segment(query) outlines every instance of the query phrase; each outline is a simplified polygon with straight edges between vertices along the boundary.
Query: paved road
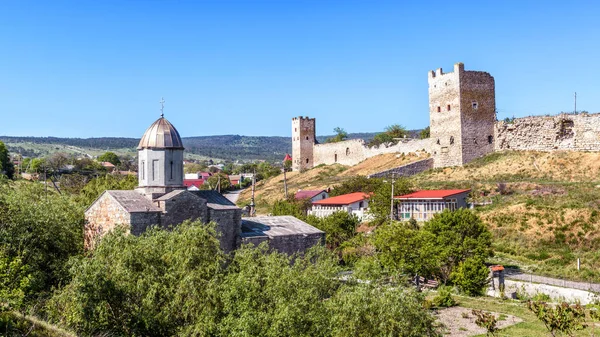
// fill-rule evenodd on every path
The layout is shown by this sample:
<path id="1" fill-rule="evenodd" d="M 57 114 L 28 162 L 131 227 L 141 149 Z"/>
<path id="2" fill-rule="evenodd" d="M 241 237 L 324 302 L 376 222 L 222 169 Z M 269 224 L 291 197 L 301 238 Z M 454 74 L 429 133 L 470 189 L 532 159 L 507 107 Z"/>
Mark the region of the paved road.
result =
<path id="1" fill-rule="evenodd" d="M 236 204 L 238 199 L 239 199 L 239 195 L 243 190 L 243 189 L 241 190 L 231 191 L 224 194 L 225 197 L 233 203 Z"/>

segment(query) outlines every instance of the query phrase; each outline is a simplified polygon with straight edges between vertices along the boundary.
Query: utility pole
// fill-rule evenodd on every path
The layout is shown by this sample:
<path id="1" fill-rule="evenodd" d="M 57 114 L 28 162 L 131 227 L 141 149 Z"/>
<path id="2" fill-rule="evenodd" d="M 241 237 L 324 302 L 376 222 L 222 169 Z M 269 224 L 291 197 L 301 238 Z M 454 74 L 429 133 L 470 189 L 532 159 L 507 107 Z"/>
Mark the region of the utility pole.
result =
<path id="1" fill-rule="evenodd" d="M 252 192 L 250 205 L 250 214 L 249 214 L 252 218 L 255 214 L 255 184 L 256 180 L 255 177 L 256 173 L 256 169 L 254 169 L 252 180 Z"/>
<path id="2" fill-rule="evenodd" d="M 288 197 L 288 190 L 287 186 L 286 171 L 287 171 L 285 165 L 285 161 L 283 166 L 284 182 L 284 193 L 286 201 Z"/>
<path id="3" fill-rule="evenodd" d="M 574 112 L 576 115 L 577 111 L 577 94 L 575 91 L 574 96 Z"/>
<path id="4" fill-rule="evenodd" d="M 391 207 L 390 218 L 390 222 L 393 222 L 394 220 L 394 182 L 395 184 L 394 176 L 394 172 L 392 172 L 391 181 Z"/>

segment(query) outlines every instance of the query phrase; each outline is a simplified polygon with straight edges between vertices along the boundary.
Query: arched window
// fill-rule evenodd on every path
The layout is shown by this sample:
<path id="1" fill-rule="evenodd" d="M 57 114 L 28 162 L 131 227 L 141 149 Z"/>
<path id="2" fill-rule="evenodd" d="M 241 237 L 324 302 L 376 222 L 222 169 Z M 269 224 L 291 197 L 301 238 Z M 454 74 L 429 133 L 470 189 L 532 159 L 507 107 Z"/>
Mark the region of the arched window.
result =
<path id="1" fill-rule="evenodd" d="M 308 164 L 309 163 L 309 159 L 307 157 L 306 159 L 306 163 Z"/>
<path id="2" fill-rule="evenodd" d="M 346 148 L 346 155 L 347 157 L 350 153 L 350 149 L 348 148 Z"/>
<path id="3" fill-rule="evenodd" d="M 308 138 L 310 137 L 306 136 L 306 140 L 310 139 Z"/>

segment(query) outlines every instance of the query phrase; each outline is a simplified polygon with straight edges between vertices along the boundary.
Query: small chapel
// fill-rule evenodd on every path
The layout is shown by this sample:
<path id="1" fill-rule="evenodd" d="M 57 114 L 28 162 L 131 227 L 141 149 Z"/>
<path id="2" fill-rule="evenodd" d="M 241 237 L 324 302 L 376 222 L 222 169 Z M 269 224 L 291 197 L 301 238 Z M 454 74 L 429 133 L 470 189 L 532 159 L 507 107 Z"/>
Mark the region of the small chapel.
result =
<path id="1" fill-rule="evenodd" d="M 125 226 L 129 234 L 139 235 L 152 226 L 170 228 L 179 224 L 186 220 L 200 220 L 204 223 L 214 222 L 217 226 L 221 248 L 226 252 L 230 252 L 243 243 L 259 244 L 264 241 L 268 242 L 271 249 L 290 254 L 301 252 L 317 244 L 323 244 L 325 233 L 292 216 L 277 216 L 242 218 L 242 210 L 218 192 L 211 190 L 187 190 L 183 183 L 184 173 L 183 163 L 184 149 L 183 142 L 176 128 L 161 113 L 161 117 L 150 126 L 143 135 L 138 146 L 138 187 L 133 190 L 108 190 L 102 193 L 85 212 L 84 248 L 92 250 L 99 239 L 118 225 Z"/>

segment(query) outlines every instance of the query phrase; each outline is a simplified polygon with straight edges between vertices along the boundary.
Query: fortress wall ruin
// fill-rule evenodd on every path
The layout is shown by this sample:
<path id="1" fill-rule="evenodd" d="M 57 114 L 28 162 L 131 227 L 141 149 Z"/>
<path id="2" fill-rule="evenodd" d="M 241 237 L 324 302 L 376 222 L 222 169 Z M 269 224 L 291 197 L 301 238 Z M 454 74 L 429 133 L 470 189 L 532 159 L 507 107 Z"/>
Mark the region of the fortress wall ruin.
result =
<path id="1" fill-rule="evenodd" d="M 344 165 L 355 165 L 366 159 L 377 155 L 389 153 L 408 154 L 408 153 L 422 151 L 429 152 L 431 145 L 431 139 L 410 139 L 402 140 L 397 144 L 389 146 L 382 144 L 380 146 L 368 147 L 362 139 L 355 139 L 334 143 L 318 144 L 313 147 L 313 155 L 314 165 L 324 164 L 328 165 L 336 163 Z"/>
<path id="2" fill-rule="evenodd" d="M 563 150 L 586 151 L 600 151 L 600 114 L 581 114 L 577 115 L 567 114 L 562 114 L 555 116 L 540 116 L 520 118 L 510 122 L 500 121 L 495 124 L 495 150 L 525 150 L 548 151 Z"/>

